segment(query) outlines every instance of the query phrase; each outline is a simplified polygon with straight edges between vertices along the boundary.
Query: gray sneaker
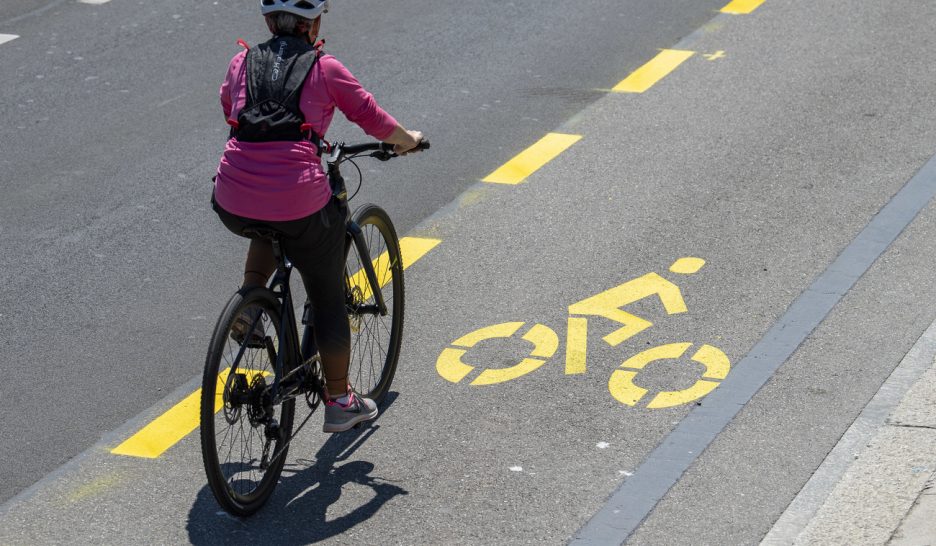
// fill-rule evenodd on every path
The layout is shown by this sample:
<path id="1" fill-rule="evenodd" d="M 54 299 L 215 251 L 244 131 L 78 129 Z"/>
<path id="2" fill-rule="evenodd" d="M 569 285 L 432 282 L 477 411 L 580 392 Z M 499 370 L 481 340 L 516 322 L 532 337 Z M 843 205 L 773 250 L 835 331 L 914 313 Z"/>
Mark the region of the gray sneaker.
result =
<path id="1" fill-rule="evenodd" d="M 377 406 L 373 400 L 357 396 L 352 391 L 348 405 L 344 406 L 334 401 L 326 402 L 323 430 L 326 434 L 346 431 L 358 424 L 375 418 L 378 414 Z"/>

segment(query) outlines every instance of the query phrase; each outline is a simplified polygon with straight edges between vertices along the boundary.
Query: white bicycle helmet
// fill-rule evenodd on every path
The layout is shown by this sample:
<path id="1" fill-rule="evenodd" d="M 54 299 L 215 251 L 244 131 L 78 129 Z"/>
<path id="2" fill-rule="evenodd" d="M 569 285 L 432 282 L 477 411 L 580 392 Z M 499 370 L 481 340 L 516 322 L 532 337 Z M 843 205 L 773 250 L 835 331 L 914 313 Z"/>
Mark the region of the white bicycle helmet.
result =
<path id="1" fill-rule="evenodd" d="M 308 19 L 314 19 L 328 10 L 328 0 L 261 0 L 261 11 L 263 16 L 275 12 L 287 12 Z"/>

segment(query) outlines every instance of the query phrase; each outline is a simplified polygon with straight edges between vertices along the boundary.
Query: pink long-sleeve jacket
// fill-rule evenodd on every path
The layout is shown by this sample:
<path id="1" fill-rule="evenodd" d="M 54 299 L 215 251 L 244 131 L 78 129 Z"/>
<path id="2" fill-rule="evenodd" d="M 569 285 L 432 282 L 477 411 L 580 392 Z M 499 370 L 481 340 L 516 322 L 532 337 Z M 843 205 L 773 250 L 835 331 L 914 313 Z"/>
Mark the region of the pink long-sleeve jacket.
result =
<path id="1" fill-rule="evenodd" d="M 247 218 L 270 221 L 289 221 L 309 216 L 324 207 L 332 195 L 321 159 L 317 156 L 315 146 L 308 141 L 288 142 L 240 142 L 233 137 L 227 143 L 219 165 L 215 185 L 215 202 L 230 213 Z M 323 54 L 310 72 L 300 96 L 300 108 L 317 135 L 324 136 L 331 122 L 336 105 L 348 119 L 361 127 L 369 135 L 379 140 L 389 138 L 397 124 L 396 120 L 382 109 L 344 65 L 332 56 Z M 246 100 L 246 51 L 242 51 L 232 59 L 220 91 L 221 102 L 226 119 L 235 121 Z"/>

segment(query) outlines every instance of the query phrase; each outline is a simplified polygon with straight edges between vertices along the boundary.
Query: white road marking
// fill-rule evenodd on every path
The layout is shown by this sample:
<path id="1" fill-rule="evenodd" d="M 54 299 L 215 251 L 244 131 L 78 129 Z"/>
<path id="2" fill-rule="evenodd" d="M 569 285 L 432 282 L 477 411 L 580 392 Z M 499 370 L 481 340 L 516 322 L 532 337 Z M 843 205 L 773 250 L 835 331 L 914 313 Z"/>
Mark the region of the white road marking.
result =
<path id="1" fill-rule="evenodd" d="M 102 4 L 110 2 L 110 0 L 78 0 L 79 3 L 91 4 L 95 5 Z"/>
<path id="2" fill-rule="evenodd" d="M 0 34 L 0 44 L 6 43 L 16 39 L 20 36 L 17 35 L 7 34 Z"/>

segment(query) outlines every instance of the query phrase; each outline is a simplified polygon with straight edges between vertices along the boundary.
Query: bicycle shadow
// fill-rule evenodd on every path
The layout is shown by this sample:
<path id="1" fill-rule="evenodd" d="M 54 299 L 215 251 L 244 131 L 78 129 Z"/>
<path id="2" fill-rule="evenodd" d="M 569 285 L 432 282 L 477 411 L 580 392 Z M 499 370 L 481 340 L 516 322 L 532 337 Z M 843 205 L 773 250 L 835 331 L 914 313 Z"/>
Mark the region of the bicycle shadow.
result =
<path id="1" fill-rule="evenodd" d="M 317 542 L 342 534 L 375 515 L 386 502 L 399 495 L 409 494 L 402 488 L 371 475 L 375 465 L 366 461 L 353 461 L 338 465 L 353 455 L 358 448 L 380 428 L 379 417 L 361 429 L 331 435 L 317 452 L 314 461 L 297 458 L 292 450 L 276 489 L 264 508 L 252 517 L 245 519 L 230 516 L 220 508 L 207 484 L 199 492 L 191 509 L 186 527 L 191 543 L 196 545 L 268 543 L 290 545 Z M 371 487 L 377 495 L 348 513 L 330 521 L 326 519 L 328 507 L 340 499 L 343 485 L 354 483 Z M 381 415 L 391 406 L 398 394 L 390 391 L 381 406 Z"/>

